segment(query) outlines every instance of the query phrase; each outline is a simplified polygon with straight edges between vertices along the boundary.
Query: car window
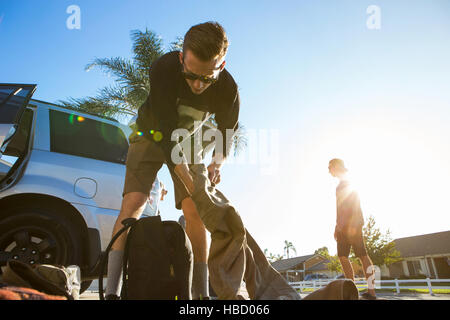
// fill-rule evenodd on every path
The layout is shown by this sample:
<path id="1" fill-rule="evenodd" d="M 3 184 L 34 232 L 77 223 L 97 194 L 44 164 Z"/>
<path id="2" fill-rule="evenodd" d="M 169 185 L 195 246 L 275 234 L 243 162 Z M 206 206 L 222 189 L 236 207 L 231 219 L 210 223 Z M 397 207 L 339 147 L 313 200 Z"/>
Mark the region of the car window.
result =
<path id="1" fill-rule="evenodd" d="M 62 112 L 54 110 L 50 110 L 50 147 L 51 151 L 56 152 L 106 161 L 125 164 L 128 148 L 128 142 L 123 132 L 119 127 L 103 122 L 83 117 L 79 115 Z"/>
<path id="2" fill-rule="evenodd" d="M 2 86 L 0 89 L 0 104 L 1 108 L 0 119 L 0 123 L 4 124 L 17 122 L 18 111 L 24 104 L 30 92 L 34 90 L 34 87 L 30 87 L 24 86 L 23 87 L 17 86 Z"/>
<path id="3" fill-rule="evenodd" d="M 32 109 L 26 109 L 20 119 L 20 122 L 15 133 L 0 155 L 0 190 L 9 185 L 12 185 L 14 179 L 20 175 L 20 170 L 22 169 L 22 165 L 28 155 L 30 138 L 32 134 L 31 131 L 34 113 Z"/>
<path id="4" fill-rule="evenodd" d="M 12 138 L 10 142 L 7 146 L 2 156 L 2 160 L 8 157 L 15 157 L 16 159 L 24 155 L 28 146 L 28 141 L 30 136 L 30 132 L 33 119 L 33 111 L 30 109 L 26 109 L 20 121 L 16 134 Z"/>

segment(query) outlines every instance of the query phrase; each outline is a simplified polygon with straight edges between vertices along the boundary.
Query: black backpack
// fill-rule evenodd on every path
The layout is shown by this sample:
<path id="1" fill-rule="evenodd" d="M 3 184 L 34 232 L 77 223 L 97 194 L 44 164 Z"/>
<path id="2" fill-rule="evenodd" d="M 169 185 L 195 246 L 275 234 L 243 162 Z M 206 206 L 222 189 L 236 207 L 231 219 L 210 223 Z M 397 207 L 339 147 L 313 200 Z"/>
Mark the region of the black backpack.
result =
<path id="1" fill-rule="evenodd" d="M 124 232 L 130 228 L 125 245 L 123 267 L 123 279 L 121 295 L 121 300 L 191 300 L 192 271 L 193 267 L 193 256 L 191 244 L 184 230 L 178 222 L 172 221 L 161 221 L 160 216 L 152 216 L 139 219 L 130 218 L 123 221 L 124 226 L 111 240 L 101 260 L 99 282 L 99 294 L 100 300 L 104 300 L 103 285 L 103 276 L 105 272 L 109 252 L 116 239 Z"/>

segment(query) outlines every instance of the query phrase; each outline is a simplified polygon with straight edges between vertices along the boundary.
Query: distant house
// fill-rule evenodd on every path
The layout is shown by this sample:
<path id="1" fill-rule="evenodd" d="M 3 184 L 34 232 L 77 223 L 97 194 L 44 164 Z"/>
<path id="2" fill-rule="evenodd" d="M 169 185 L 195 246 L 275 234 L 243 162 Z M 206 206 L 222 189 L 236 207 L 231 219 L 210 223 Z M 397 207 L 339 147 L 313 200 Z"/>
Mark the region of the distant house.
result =
<path id="1" fill-rule="evenodd" d="M 328 270 L 326 264 L 330 262 L 327 258 L 319 254 L 311 254 L 292 258 L 279 260 L 272 263 L 273 267 L 284 276 L 284 278 L 290 282 L 299 281 L 303 281 L 305 276 L 312 273 L 322 273 L 328 275 L 329 277 L 333 277 L 337 274 Z"/>
<path id="2" fill-rule="evenodd" d="M 335 277 L 336 275 L 337 274 L 329 270 L 327 264 L 330 263 L 330 260 L 326 259 L 312 266 L 306 270 L 305 275 L 310 274 L 316 273 L 320 274 L 324 274 L 330 277 Z"/>
<path id="3" fill-rule="evenodd" d="M 311 267 L 306 270 L 305 275 L 314 273 L 317 274 L 324 274 L 331 278 L 333 278 L 342 273 L 336 273 L 338 272 L 331 271 L 328 269 L 328 265 L 331 261 L 327 259 L 325 259 L 325 260 Z M 357 278 L 364 277 L 363 268 L 356 263 L 351 262 L 353 270 L 354 270 L 354 276 Z"/>
<path id="4" fill-rule="evenodd" d="M 399 251 L 403 260 L 382 268 L 382 275 L 394 278 L 424 276 L 437 279 L 446 279 L 450 278 L 450 231 L 441 232 L 421 235 L 396 239 L 394 240 L 396 249 Z"/>
<path id="5" fill-rule="evenodd" d="M 441 232 L 416 236 L 394 239 L 395 247 L 401 254 L 402 261 L 394 263 L 388 266 L 381 266 L 381 275 L 386 277 L 397 278 L 412 277 L 410 278 L 427 277 L 437 279 L 450 279 L 450 231 Z M 289 282 L 299 281 L 303 281 L 306 275 L 316 273 L 325 274 L 332 278 L 338 274 L 328 270 L 327 265 L 330 261 L 324 256 L 317 254 L 312 254 L 273 262 L 272 266 L 286 278 Z M 362 269 L 356 265 L 353 265 L 355 276 L 363 276 Z"/>

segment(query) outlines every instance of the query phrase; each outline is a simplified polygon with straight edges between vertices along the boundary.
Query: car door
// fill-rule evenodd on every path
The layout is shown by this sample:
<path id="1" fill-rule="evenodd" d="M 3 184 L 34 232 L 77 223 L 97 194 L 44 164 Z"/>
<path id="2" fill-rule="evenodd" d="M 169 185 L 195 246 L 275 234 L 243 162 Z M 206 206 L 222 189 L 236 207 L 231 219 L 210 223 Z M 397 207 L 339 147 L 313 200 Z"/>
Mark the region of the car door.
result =
<path id="1" fill-rule="evenodd" d="M 14 148 L 12 144 L 8 147 L 13 140 L 21 141 L 18 131 L 20 125 L 27 106 L 36 88 L 35 84 L 0 84 L 0 191 L 4 190 L 16 182 L 17 178 L 20 174 L 23 167 L 26 162 L 26 155 L 11 153 Z M 12 162 L 7 159 L 11 154 L 16 158 L 22 155 L 19 161 Z M 19 137 L 15 140 L 16 135 Z M 22 127 L 24 126 L 22 120 Z"/>
<path id="2" fill-rule="evenodd" d="M 37 86 L 33 84 L 30 85 L 26 84 L 0 84 L 0 156 L 4 151 L 14 135 L 16 131 L 22 115 Z"/>

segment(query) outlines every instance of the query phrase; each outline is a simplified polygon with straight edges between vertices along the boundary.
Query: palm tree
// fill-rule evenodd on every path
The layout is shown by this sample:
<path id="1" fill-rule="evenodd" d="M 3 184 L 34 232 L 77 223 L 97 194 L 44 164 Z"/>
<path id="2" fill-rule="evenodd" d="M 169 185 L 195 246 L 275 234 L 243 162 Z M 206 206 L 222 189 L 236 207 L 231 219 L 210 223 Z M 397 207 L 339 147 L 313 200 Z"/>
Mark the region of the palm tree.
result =
<path id="1" fill-rule="evenodd" d="M 103 115 L 112 117 L 131 116 L 136 115 L 137 110 L 140 106 L 144 102 L 150 91 L 149 68 L 154 61 L 164 54 L 162 40 L 152 31 L 146 29 L 145 32 L 138 30 L 131 31 L 131 38 L 133 42 L 133 49 L 134 55 L 132 60 L 120 57 L 106 58 L 97 58 L 86 66 L 84 70 L 89 71 L 95 67 L 99 67 L 104 72 L 115 77 L 116 81 L 115 85 L 100 89 L 98 95 L 94 97 L 78 98 L 80 99 L 71 98 L 67 101 L 58 101 L 65 106 Z"/>
<path id="2" fill-rule="evenodd" d="M 131 37 L 133 44 L 132 49 L 134 54 L 132 59 L 126 59 L 122 57 L 104 58 L 96 58 L 84 68 L 87 72 L 96 67 L 97 67 L 106 73 L 115 77 L 117 82 L 113 85 L 100 89 L 98 95 L 94 97 L 76 98 L 68 98 L 68 100 L 60 100 L 59 103 L 66 107 L 105 116 L 114 117 L 119 120 L 129 119 L 137 114 L 137 110 L 145 101 L 150 91 L 151 86 L 149 76 L 149 71 L 153 62 L 163 55 L 165 52 L 162 39 L 151 30 L 145 29 L 145 31 L 137 30 L 131 30 Z M 245 136 L 245 130 L 243 126 L 238 123 L 238 127 L 233 138 L 233 146 L 235 156 L 239 154 L 247 145 L 247 140 Z M 177 50 L 181 50 L 183 45 L 183 39 L 179 37 L 169 45 L 169 51 Z"/>
<path id="3" fill-rule="evenodd" d="M 285 250 L 287 258 L 289 259 L 289 250 L 291 250 L 295 252 L 296 254 L 296 250 L 293 244 L 291 244 L 293 243 L 286 240 L 284 241 L 285 245 L 284 250 Z"/>
<path id="4" fill-rule="evenodd" d="M 271 262 L 271 263 L 282 259 L 284 257 L 281 255 L 276 255 L 268 251 L 267 247 L 263 252 L 269 262 Z"/>
<path id="5" fill-rule="evenodd" d="M 268 253 L 270 254 L 267 257 L 268 261 L 272 263 L 273 262 L 280 260 L 284 257 L 283 256 L 278 254 L 278 255 L 272 253 Z"/>

